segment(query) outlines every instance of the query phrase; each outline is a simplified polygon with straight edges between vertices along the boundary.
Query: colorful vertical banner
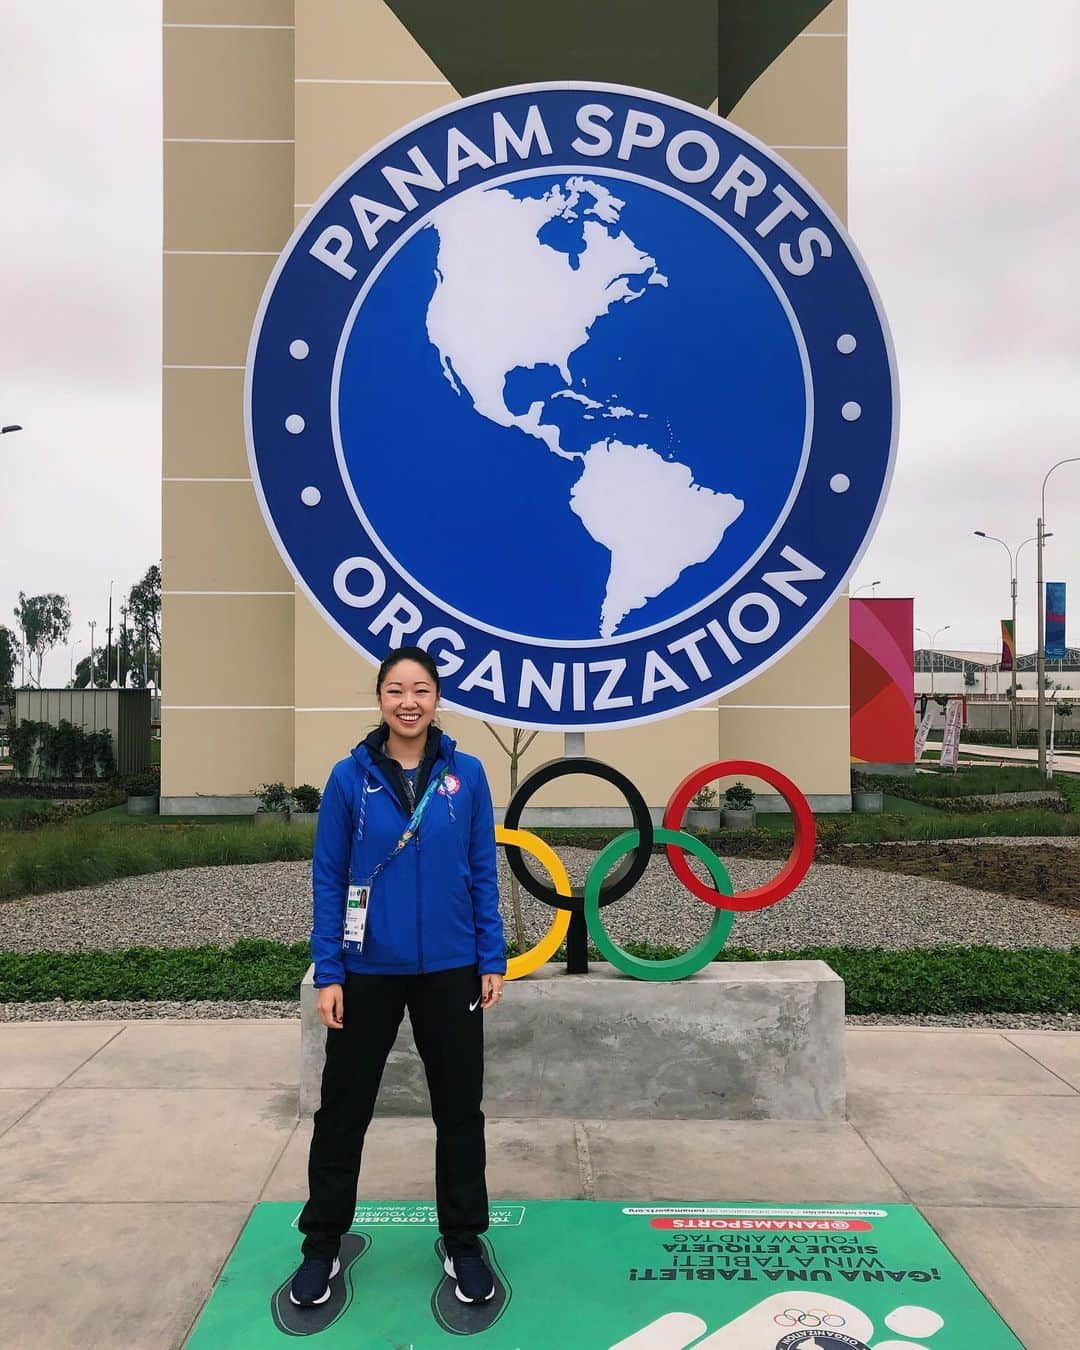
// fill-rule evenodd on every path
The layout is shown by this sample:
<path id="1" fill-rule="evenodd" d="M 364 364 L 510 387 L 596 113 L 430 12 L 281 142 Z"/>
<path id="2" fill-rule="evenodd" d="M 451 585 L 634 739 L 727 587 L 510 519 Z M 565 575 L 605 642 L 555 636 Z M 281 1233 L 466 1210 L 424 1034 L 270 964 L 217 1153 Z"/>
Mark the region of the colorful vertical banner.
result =
<path id="1" fill-rule="evenodd" d="M 963 700 L 958 698 L 949 700 L 947 705 L 942 749 L 940 762 L 943 767 L 956 768 L 959 754 L 960 736 L 963 720 Z"/>
<path id="2" fill-rule="evenodd" d="M 1012 619 L 1001 619 L 1002 652 L 1000 662 L 1000 670 L 1012 672 L 1015 665 L 1015 638 L 1014 625 Z"/>
<path id="3" fill-rule="evenodd" d="M 1045 601 L 1046 606 L 1045 621 L 1045 656 L 1050 659 L 1064 659 L 1066 654 L 1065 625 L 1066 603 L 1066 582 L 1047 582 Z"/>
<path id="4" fill-rule="evenodd" d="M 914 684 L 913 600 L 909 598 L 871 599 L 851 599 L 849 607 L 850 651 L 850 710 L 851 756 L 854 761 L 887 764 L 912 762 L 912 715 Z"/>
<path id="5" fill-rule="evenodd" d="M 917 728 L 914 747 L 914 759 L 917 763 L 922 759 L 934 718 L 934 714 L 937 706 L 935 702 L 931 700 L 927 704 Z"/>

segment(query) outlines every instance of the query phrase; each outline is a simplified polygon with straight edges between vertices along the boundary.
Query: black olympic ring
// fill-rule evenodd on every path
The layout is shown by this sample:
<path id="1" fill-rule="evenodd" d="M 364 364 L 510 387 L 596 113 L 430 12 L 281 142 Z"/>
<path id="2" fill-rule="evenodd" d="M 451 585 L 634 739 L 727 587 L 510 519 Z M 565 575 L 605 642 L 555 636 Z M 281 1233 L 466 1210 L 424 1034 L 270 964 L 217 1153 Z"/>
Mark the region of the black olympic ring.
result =
<path id="1" fill-rule="evenodd" d="M 521 783 L 505 810 L 505 826 L 510 829 L 517 829 L 527 802 L 541 788 L 561 777 L 578 774 L 597 777 L 611 784 L 621 792 L 630 809 L 634 828 L 639 834 L 639 843 L 602 883 L 598 904 L 605 906 L 628 894 L 645 873 L 653 849 L 654 835 L 652 819 L 643 795 L 630 779 L 606 763 L 592 758 L 581 757 L 551 761 L 539 767 Z M 530 895 L 554 908 L 584 916 L 584 886 L 574 884 L 571 896 L 559 895 L 553 886 L 537 877 L 527 866 L 521 848 L 506 843 L 505 850 L 510 868 L 517 880 Z"/>

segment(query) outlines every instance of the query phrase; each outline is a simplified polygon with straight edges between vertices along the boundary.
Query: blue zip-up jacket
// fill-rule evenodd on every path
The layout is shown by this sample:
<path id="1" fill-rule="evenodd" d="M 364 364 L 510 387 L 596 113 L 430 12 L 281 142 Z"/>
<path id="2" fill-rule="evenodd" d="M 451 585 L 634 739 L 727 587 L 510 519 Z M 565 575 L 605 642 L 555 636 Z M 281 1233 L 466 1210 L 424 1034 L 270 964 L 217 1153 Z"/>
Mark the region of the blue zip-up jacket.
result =
<path id="1" fill-rule="evenodd" d="M 447 777 L 428 803 L 416 836 L 380 872 L 374 884 L 362 953 L 344 952 L 342 942 L 348 884 L 362 884 L 392 852 L 411 815 L 402 805 L 386 759 L 362 743 L 334 766 L 326 785 L 319 813 L 313 862 L 313 925 L 311 941 L 316 987 L 343 982 L 346 971 L 375 974 L 416 974 L 476 964 L 481 974 L 506 972 L 505 940 L 499 911 L 493 807 L 485 773 L 479 759 L 456 750 L 455 742 L 443 732 L 428 742 L 435 752 L 428 780 L 447 770 Z"/>

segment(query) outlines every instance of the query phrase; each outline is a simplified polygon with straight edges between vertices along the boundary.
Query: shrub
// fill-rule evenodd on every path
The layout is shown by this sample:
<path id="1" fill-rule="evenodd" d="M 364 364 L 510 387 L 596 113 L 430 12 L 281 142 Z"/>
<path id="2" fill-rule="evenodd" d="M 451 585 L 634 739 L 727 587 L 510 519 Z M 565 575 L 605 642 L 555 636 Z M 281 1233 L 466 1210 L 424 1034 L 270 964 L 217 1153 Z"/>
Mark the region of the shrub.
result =
<path id="1" fill-rule="evenodd" d="M 1005 746 L 1010 745 L 1010 733 L 1006 730 L 995 731 L 965 729 L 962 734 L 962 741 L 974 745 Z M 1055 733 L 1055 746 L 1059 749 L 1080 749 L 1080 729 L 1066 729 L 1056 728 Z M 1037 729 L 1025 729 L 1018 732 L 1018 745 L 1027 748 L 1037 747 L 1038 742 Z M 1047 721 L 1047 739 L 1049 739 L 1049 721 Z"/>
<path id="2" fill-rule="evenodd" d="M 1080 813 L 1080 777 L 1068 774 L 1061 774 L 1054 781 L 1061 791 L 1070 811 L 1074 813 Z"/>
<path id="3" fill-rule="evenodd" d="M 127 796 L 140 796 L 155 797 L 160 795 L 160 768 L 151 768 L 138 773 L 129 775 L 122 780 L 122 788 Z"/>
<path id="4" fill-rule="evenodd" d="M 304 812 L 317 812 L 321 804 L 321 793 L 319 789 L 309 784 L 302 784 L 292 790 L 291 797 L 298 810 Z"/>
<path id="5" fill-rule="evenodd" d="M 113 778 L 116 768 L 111 735 L 107 730 L 103 729 L 88 734 L 86 738 L 83 774 L 90 777 L 95 773 L 100 778 Z"/>
<path id="6" fill-rule="evenodd" d="M 270 812 L 283 813 L 288 811 L 290 799 L 290 792 L 283 782 L 263 783 L 256 791 L 255 795 L 259 798 L 262 810 Z"/>
<path id="7" fill-rule="evenodd" d="M 743 811 L 750 809 L 754 801 L 754 792 L 739 780 L 725 791 L 725 801 L 730 810 Z"/>
<path id="8" fill-rule="evenodd" d="M 25 779 L 30 778 L 36 762 L 36 779 L 111 778 L 115 772 L 111 733 L 104 729 L 89 733 L 61 718 L 56 727 L 44 722 L 35 722 L 23 719 L 11 732 L 11 754 L 16 776 Z"/>
<path id="9" fill-rule="evenodd" d="M 717 793 L 711 786 L 705 785 L 691 799 L 690 806 L 695 809 L 702 810 L 714 809 L 717 804 Z"/>

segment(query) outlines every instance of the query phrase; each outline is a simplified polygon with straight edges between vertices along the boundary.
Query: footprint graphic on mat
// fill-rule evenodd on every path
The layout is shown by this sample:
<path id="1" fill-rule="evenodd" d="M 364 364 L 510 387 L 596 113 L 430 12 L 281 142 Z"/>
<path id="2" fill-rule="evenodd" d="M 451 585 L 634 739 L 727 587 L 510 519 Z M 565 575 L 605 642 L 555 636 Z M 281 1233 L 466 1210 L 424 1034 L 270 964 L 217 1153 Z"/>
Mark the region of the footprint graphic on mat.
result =
<path id="1" fill-rule="evenodd" d="M 490 1243 L 480 1238 L 489 1265 L 495 1280 L 495 1292 L 492 1298 L 483 1304 L 467 1304 L 456 1298 L 454 1281 L 444 1272 L 432 1295 L 431 1308 L 433 1317 L 444 1330 L 456 1335 L 471 1335 L 486 1331 L 498 1321 L 510 1301 L 512 1291 L 498 1263 Z M 435 1250 L 441 1267 L 446 1258 L 446 1249 L 441 1237 L 435 1242 Z"/>
<path id="2" fill-rule="evenodd" d="M 339 1253 L 340 1271 L 330 1282 L 331 1295 L 326 1303 L 310 1307 L 298 1307 L 292 1303 L 289 1296 L 292 1274 L 276 1289 L 270 1300 L 271 1315 L 275 1325 L 279 1330 L 293 1336 L 313 1335 L 325 1330 L 340 1318 L 350 1305 L 354 1295 L 353 1276 L 356 1264 L 371 1248 L 371 1239 L 363 1233 L 347 1233 L 342 1237 Z"/>

